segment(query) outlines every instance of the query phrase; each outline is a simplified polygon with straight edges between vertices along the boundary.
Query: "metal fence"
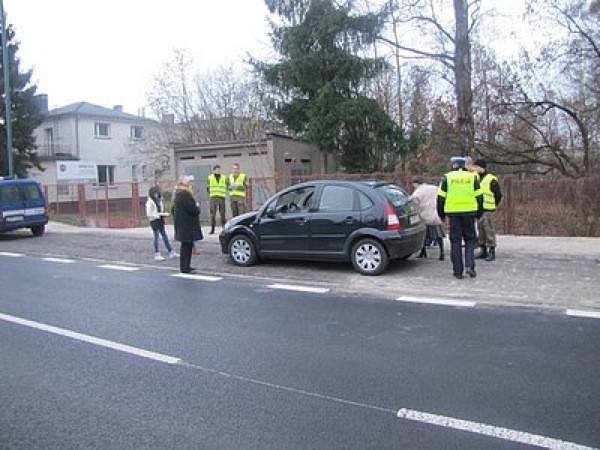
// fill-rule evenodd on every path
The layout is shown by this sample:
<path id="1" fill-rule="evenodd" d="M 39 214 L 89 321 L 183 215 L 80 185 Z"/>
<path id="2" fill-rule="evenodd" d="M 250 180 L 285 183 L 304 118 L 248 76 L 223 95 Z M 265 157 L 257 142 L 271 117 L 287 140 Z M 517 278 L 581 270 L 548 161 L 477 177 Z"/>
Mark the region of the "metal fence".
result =
<path id="1" fill-rule="evenodd" d="M 600 176 L 580 179 L 524 180 L 514 177 L 499 177 L 504 196 L 496 216 L 499 234 L 563 236 L 589 236 L 600 237 Z M 89 183 L 62 185 L 48 185 L 44 187 L 51 218 L 81 226 L 119 228 L 142 226 L 147 225 L 145 210 L 146 195 L 152 184 L 143 182 L 102 185 Z M 251 209 L 257 209 L 271 196 L 280 189 L 299 182 L 323 179 L 364 180 L 382 180 L 396 183 L 410 191 L 411 174 L 405 173 L 344 174 L 336 173 L 288 178 L 276 176 L 250 179 L 247 202 Z M 208 199 L 204 182 L 194 186 L 194 193 L 201 206 L 201 221 L 208 222 Z M 168 209 L 176 183 L 172 180 L 166 180 L 159 183 L 164 193 L 166 205 Z M 437 184 L 439 177 L 433 177 L 426 181 Z"/>

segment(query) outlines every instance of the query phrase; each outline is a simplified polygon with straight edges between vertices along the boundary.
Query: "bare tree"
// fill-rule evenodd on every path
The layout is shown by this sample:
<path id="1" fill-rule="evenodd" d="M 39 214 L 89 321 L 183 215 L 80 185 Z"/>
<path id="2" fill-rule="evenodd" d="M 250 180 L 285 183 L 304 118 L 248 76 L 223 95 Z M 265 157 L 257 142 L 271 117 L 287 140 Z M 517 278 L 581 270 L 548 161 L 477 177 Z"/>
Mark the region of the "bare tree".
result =
<path id="1" fill-rule="evenodd" d="M 399 26 L 411 27 L 410 30 L 417 30 L 429 46 L 419 47 L 383 36 L 379 37 L 381 41 L 404 52 L 403 57 L 412 58 L 424 58 L 437 61 L 453 76 L 446 78 L 453 84 L 456 100 L 457 127 L 460 137 L 460 149 L 462 154 L 469 154 L 474 148 L 474 131 L 472 83 L 471 46 L 472 33 L 479 20 L 480 0 L 453 0 L 453 21 L 448 19 L 449 15 L 443 0 L 433 0 L 426 2 L 411 0 L 389 0 L 389 8 L 396 13 L 392 15 L 395 37 L 399 34 L 397 30 Z M 404 36 L 407 40 L 412 33 L 405 32 Z"/>

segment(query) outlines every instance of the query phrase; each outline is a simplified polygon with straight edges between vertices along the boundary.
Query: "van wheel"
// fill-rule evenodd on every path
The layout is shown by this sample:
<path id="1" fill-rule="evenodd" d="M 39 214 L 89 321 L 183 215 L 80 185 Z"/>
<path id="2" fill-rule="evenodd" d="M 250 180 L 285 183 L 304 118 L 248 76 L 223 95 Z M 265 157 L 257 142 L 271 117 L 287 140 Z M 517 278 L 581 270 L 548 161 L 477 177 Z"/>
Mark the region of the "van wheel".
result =
<path id="1" fill-rule="evenodd" d="M 364 275 L 379 275 L 387 268 L 389 259 L 387 254 L 381 243 L 373 239 L 363 239 L 356 243 L 351 250 L 351 260 L 354 267 L 357 271 Z"/>
<path id="2" fill-rule="evenodd" d="M 236 234 L 231 240 L 229 244 L 229 251 L 228 251 L 230 260 L 235 264 L 241 266 L 250 266 L 256 263 L 257 259 L 257 252 L 255 247 L 250 238 L 242 234 Z"/>
<path id="3" fill-rule="evenodd" d="M 33 235 L 34 236 L 38 237 L 43 235 L 45 231 L 45 227 L 44 225 L 41 225 L 37 226 L 31 227 L 31 231 Z"/>

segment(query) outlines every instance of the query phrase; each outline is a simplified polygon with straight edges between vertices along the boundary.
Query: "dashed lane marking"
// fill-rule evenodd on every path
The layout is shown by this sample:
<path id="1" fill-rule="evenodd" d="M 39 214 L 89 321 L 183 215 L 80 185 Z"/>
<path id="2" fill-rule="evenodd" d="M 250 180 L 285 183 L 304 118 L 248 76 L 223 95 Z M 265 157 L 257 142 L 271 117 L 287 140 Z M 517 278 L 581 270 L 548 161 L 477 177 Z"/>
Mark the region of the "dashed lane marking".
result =
<path id="1" fill-rule="evenodd" d="M 118 351 L 169 364 L 175 364 L 181 362 L 180 358 L 177 358 L 162 354 L 134 347 L 120 343 L 88 335 L 57 327 L 21 318 L 0 313 L 0 320 L 6 321 L 69 338 Z"/>
<path id="2" fill-rule="evenodd" d="M 397 412 L 397 417 L 413 421 L 479 434 L 509 441 L 551 449 L 570 450 L 594 450 L 590 447 L 581 445 L 561 440 L 548 437 L 496 426 L 440 415 L 403 408 Z"/>
<path id="3" fill-rule="evenodd" d="M 214 282 L 222 280 L 222 277 L 204 275 L 190 274 L 182 273 L 172 274 L 171 276 L 176 278 L 191 279 L 191 280 L 206 281 Z"/>
<path id="4" fill-rule="evenodd" d="M 566 311 L 566 315 L 571 316 L 577 317 L 592 318 L 600 318 L 600 311 L 589 311 L 583 310 L 567 309 Z"/>
<path id="5" fill-rule="evenodd" d="M 405 296 L 401 296 L 396 299 L 396 301 L 403 302 L 415 303 L 428 304 L 448 306 L 471 307 L 475 307 L 477 302 L 465 300 L 458 300 L 446 298 L 419 297 Z"/>
<path id="6" fill-rule="evenodd" d="M 48 262 L 52 262 L 68 264 L 76 262 L 74 260 L 61 258 L 50 257 L 46 257 L 42 259 Z"/>
<path id="7" fill-rule="evenodd" d="M 108 264 L 98 266 L 101 268 L 110 270 L 114 270 L 130 272 L 137 271 L 140 269 L 136 267 L 127 266 L 123 266 Z"/>
<path id="8" fill-rule="evenodd" d="M 341 404 L 387 413 L 395 413 L 398 418 L 464 431 L 510 441 L 552 449 L 585 450 L 594 450 L 590 447 L 570 442 L 502 427 L 409 409 L 403 408 L 397 411 L 388 408 L 324 394 L 273 383 L 267 381 L 246 377 L 204 366 L 189 363 L 179 358 L 134 347 L 120 343 L 17 317 L 0 313 L 0 320 L 55 334 L 121 352 L 168 364 L 176 364 L 222 377 L 267 387 L 278 390 Z"/>
<path id="9" fill-rule="evenodd" d="M 287 284 L 273 284 L 266 287 L 268 288 L 275 289 L 288 290 L 300 292 L 317 293 L 326 293 L 331 290 L 328 288 L 320 288 L 304 286 L 295 285 Z"/>
<path id="10" fill-rule="evenodd" d="M 26 255 L 20 253 L 6 252 L 0 252 L 0 256 L 13 257 L 22 257 Z"/>

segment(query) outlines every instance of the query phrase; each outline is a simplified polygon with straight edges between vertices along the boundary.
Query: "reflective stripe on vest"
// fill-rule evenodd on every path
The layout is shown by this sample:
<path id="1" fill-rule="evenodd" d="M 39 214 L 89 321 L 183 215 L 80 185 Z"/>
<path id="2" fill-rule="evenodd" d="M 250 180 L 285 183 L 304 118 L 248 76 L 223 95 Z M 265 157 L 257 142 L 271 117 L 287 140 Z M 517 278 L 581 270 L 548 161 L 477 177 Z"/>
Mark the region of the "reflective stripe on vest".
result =
<path id="1" fill-rule="evenodd" d="M 229 184 L 232 185 L 241 186 L 245 186 L 245 182 L 246 176 L 244 173 L 239 173 L 238 176 L 237 180 L 234 179 L 234 175 L 232 174 L 229 175 Z M 245 198 L 246 196 L 246 191 L 241 189 L 232 189 L 234 190 L 230 190 L 230 196 L 233 197 L 241 197 Z"/>
<path id="2" fill-rule="evenodd" d="M 479 193 L 475 191 L 475 175 L 471 172 L 459 170 L 457 171 L 452 171 L 446 174 L 447 186 L 446 197 L 444 211 L 446 213 L 468 213 L 477 212 L 478 206 L 476 197 Z"/>
<path id="3" fill-rule="evenodd" d="M 483 206 L 484 210 L 489 211 L 496 211 L 496 203 L 494 194 L 491 190 L 491 182 L 498 178 L 491 174 L 486 174 L 481 181 L 480 187 L 483 194 Z"/>
<path id="4" fill-rule="evenodd" d="M 214 174 L 210 174 L 208 178 L 209 186 L 209 197 L 214 198 L 225 198 L 227 193 L 226 178 L 224 175 L 221 175 L 218 182 Z"/>

